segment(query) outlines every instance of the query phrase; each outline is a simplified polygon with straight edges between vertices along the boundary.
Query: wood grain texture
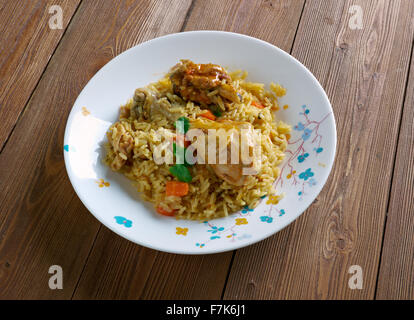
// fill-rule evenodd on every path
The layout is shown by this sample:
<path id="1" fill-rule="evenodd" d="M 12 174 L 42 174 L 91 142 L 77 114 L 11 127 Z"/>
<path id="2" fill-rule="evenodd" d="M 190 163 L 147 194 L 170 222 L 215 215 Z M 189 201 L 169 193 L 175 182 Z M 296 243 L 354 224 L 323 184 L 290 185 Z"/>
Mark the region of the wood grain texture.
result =
<path id="1" fill-rule="evenodd" d="M 84 0 L 81 4 L 68 29 L 44 73 L 26 108 L 0 156 L 0 298 L 15 299 L 27 298 L 34 299 L 67 299 L 71 298 L 101 224 L 84 208 L 74 191 L 66 175 L 63 159 L 63 136 L 68 115 L 76 98 L 89 79 L 105 64 L 117 54 L 140 42 L 166 33 L 180 30 L 190 3 L 186 1 L 101 1 Z M 51 265 L 61 265 L 64 273 L 64 290 L 50 290 L 48 286 L 49 277 L 48 270 Z"/>
<path id="2" fill-rule="evenodd" d="M 338 145 L 334 168 L 326 185 L 314 204 L 293 224 L 275 236 L 253 246 L 239 250 L 236 254 L 225 292 L 225 299 L 373 299 L 376 283 L 383 230 L 400 119 L 413 35 L 413 7 L 410 1 L 387 1 L 383 0 L 357 1 L 339 1 L 307 0 L 292 54 L 309 67 L 325 88 L 332 102 L 337 123 Z M 364 281 L 362 290 L 352 290 L 347 286 L 350 276 L 348 272 L 350 265 L 360 265 L 363 270 Z M 351 15 L 348 9 L 353 5 L 360 5 L 363 10 L 363 30 L 352 30 L 347 26 Z"/>
<path id="3" fill-rule="evenodd" d="M 30 1 L 22 0 L 13 1 L 1 0 L 0 5 L 0 105 L 0 150 L 2 150 L 5 142 L 9 136 L 30 96 L 39 80 L 49 60 L 60 40 L 80 0 L 34 0 Z M 49 8 L 53 5 L 60 5 L 63 11 L 63 29 L 49 29 L 49 19 L 53 16 L 49 12 Z"/>
<path id="4" fill-rule="evenodd" d="M 197 299 L 212 299 L 220 295 L 227 272 L 228 264 L 228 254 L 220 254 L 209 256 L 199 256 L 179 255 L 162 253 L 142 247 L 121 238 L 103 226 L 99 234 L 73 299 L 156 299 L 160 298 L 167 299 L 184 299 L 188 298 Z"/>
<path id="5" fill-rule="evenodd" d="M 196 30 L 216 30 L 229 31 L 249 35 L 269 42 L 285 50 L 290 52 L 304 3 L 304 0 L 284 0 L 280 1 L 270 0 L 240 1 L 227 1 L 195 0 L 195 5 L 190 17 L 186 26 L 185 31 Z"/>
<path id="6" fill-rule="evenodd" d="M 24 2 L 0 0 L 0 121 L 5 124 L 0 129 L 0 148 L 8 140 L 0 156 L 0 299 L 118 299 L 218 299 L 224 293 L 225 299 L 325 299 L 374 298 L 377 277 L 377 299 L 413 298 L 413 213 L 414 131 L 414 65 L 412 60 L 410 82 L 406 88 L 414 30 L 412 0 L 307 0 L 294 46 L 295 34 L 305 0 L 255 0 L 233 1 L 209 0 L 161 1 L 149 0 L 99 1 L 83 0 L 60 42 L 63 30 L 48 31 L 47 22 L 50 15 L 41 7 L 53 2 L 48 0 Z M 202 256 L 184 256 L 162 253 L 136 245 L 123 239 L 104 227 L 84 208 L 67 179 L 62 155 L 63 135 L 67 117 L 75 99 L 90 78 L 110 59 L 137 43 L 166 33 L 198 29 L 215 29 L 239 32 L 266 40 L 289 52 L 293 45 L 293 55 L 309 67 L 325 88 L 333 105 L 338 128 L 338 147 L 335 165 L 327 184 L 310 209 L 298 220 L 271 238 L 236 252 L 226 288 L 225 284 L 232 253 Z M 64 272 L 64 290 L 48 289 L 50 265 L 61 265 Z M 363 268 L 364 276 L 363 290 L 348 289 L 349 267 L 356 264 Z M 352 4 L 363 7 L 363 30 L 352 30 L 347 28 Z M 68 24 L 78 0 L 54 0 L 64 7 L 64 27 Z M 381 261 L 380 254 L 387 207 L 388 213 Z M 407 93 L 400 132 L 398 139 L 404 92 Z M 392 176 L 396 151 L 395 171 Z"/>
<path id="7" fill-rule="evenodd" d="M 115 299 L 121 298 L 126 299 L 220 299 L 222 294 L 232 255 L 232 252 L 203 256 L 188 256 L 168 254 L 154 251 L 132 244 L 103 228 L 97 239 L 74 297 L 76 299 L 108 298 Z M 214 29 L 233 31 L 255 36 L 275 44 L 285 50 L 290 50 L 303 6 L 303 1 L 227 1 L 216 0 L 200 1 L 196 0 L 193 4 L 191 12 L 185 24 L 185 30 Z M 278 29 L 287 32 L 274 32 Z"/>
<path id="8" fill-rule="evenodd" d="M 412 56 L 410 72 L 410 77 L 406 92 L 406 96 L 395 166 L 392 187 L 390 202 L 388 212 L 379 277 L 377 288 L 376 299 L 414 299 L 414 223 L 413 219 L 414 207 L 414 58 Z"/>

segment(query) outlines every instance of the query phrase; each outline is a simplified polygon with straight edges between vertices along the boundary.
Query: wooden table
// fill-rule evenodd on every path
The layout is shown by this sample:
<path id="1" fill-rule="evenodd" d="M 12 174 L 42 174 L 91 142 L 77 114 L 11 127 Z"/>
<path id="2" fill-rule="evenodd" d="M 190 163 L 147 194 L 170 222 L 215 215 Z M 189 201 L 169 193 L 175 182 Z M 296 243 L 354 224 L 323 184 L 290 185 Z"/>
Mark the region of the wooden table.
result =
<path id="1" fill-rule="evenodd" d="M 153 1 L 67 0 L 0 0 L 0 298 L 5 299 L 363 299 L 413 299 L 414 295 L 414 68 L 413 48 L 414 28 L 414 0 L 250 0 L 236 1 L 210 0 Z M 62 146 L 66 121 L 75 99 L 91 77 L 108 61 L 125 50 L 146 40 L 166 34 L 197 29 L 218 29 L 247 34 L 272 43 L 293 55 L 308 67 L 323 85 L 333 105 L 338 131 L 338 150 L 333 170 L 322 192 L 305 214 L 284 230 L 262 242 L 233 252 L 201 256 L 187 256 L 162 253 L 136 245 L 118 236 L 100 224 L 84 207 L 71 186 L 64 167 Z M 48 285 L 50 265 L 63 267 L 63 289 L 51 290 Z M 350 268 L 359 265 L 363 273 L 363 289 L 350 289 Z M 51 5 L 60 5 L 63 11 L 62 29 L 51 29 L 57 11 L 49 10 Z"/>

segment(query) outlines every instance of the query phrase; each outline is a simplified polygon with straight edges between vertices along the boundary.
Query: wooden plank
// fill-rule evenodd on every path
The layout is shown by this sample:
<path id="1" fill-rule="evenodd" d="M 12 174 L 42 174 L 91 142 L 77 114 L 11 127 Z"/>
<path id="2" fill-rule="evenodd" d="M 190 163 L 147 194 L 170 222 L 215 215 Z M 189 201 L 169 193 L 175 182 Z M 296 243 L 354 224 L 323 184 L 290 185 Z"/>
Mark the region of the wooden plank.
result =
<path id="1" fill-rule="evenodd" d="M 196 4 L 184 31 L 197 30 L 216 30 L 229 31 L 244 34 L 265 40 L 279 47 L 286 51 L 290 52 L 293 42 L 303 7 L 305 1 L 299 0 L 285 0 L 279 1 L 271 0 L 239 1 L 211 1 L 195 0 Z"/>
<path id="2" fill-rule="evenodd" d="M 362 0 L 356 1 L 339 1 L 307 0 L 292 54 L 309 67 L 326 89 L 333 105 L 338 129 L 338 146 L 334 168 L 326 185 L 316 201 L 298 221 L 273 237 L 256 245 L 237 251 L 225 293 L 225 299 L 373 299 L 376 283 L 383 230 L 397 138 L 413 34 L 412 17 L 414 13 L 411 1 Z M 363 272 L 363 290 L 351 290 L 348 285 L 351 276 L 348 272 L 351 265 L 360 265 Z M 360 5 L 363 13 L 363 28 L 354 30 L 348 27 L 351 16 L 348 9 L 353 5 Z"/>
<path id="3" fill-rule="evenodd" d="M 57 1 L 51 0 L 38 0 L 28 1 L 24 0 L 10 1 L 0 1 L 0 21 L 2 21 L 0 28 L 0 121 L 0 150 L 2 150 L 5 142 L 9 136 L 30 96 L 39 80 L 49 60 L 61 38 L 80 1 L 62 0 Z M 49 29 L 49 19 L 54 15 L 49 13 L 49 8 L 53 5 L 59 5 L 62 9 L 62 29 Z"/>
<path id="4" fill-rule="evenodd" d="M 399 299 L 410 300 L 414 299 L 414 223 L 412 215 L 414 211 L 414 94 L 414 57 L 412 56 L 410 71 L 410 79 L 407 88 L 402 123 L 400 131 L 397 155 L 393 178 L 389 209 L 386 224 L 386 228 L 384 240 L 376 298 L 379 299 Z"/>
<path id="5" fill-rule="evenodd" d="M 185 299 L 189 297 L 193 299 L 210 299 L 215 298 L 222 292 L 216 288 L 222 289 L 228 269 L 228 254 L 220 254 L 208 256 L 199 256 L 179 255 L 162 253 L 142 247 L 121 238 L 106 228 L 102 228 L 99 234 L 74 297 L 76 299 L 151 299 L 164 298 Z"/>
<path id="6" fill-rule="evenodd" d="M 74 297 L 78 299 L 92 298 L 155 299 L 220 299 L 222 292 L 233 252 L 203 256 L 190 256 L 176 255 L 157 252 L 134 245 L 106 230 L 102 229 L 91 254 Z M 290 50 L 303 6 L 303 1 L 263 1 L 253 0 L 238 1 L 204 0 L 195 2 L 185 25 L 185 30 L 208 29 L 215 29 L 239 32 L 255 36 L 273 43 L 285 50 Z M 280 29 L 286 32 L 275 32 Z"/>
<path id="7" fill-rule="evenodd" d="M 50 62 L 0 157 L 0 298 L 15 299 L 27 298 L 46 299 L 64 299 L 71 298 L 101 224 L 84 208 L 75 194 L 65 172 L 62 147 L 65 126 L 69 112 L 76 98 L 89 79 L 106 63 L 117 54 L 140 42 L 166 33 L 180 30 L 190 3 L 183 1 L 172 2 L 166 1 L 86 1 L 82 2 L 67 31 Z M 48 271 L 51 264 L 63 267 L 63 290 L 50 290 L 48 286 L 49 276 Z"/>

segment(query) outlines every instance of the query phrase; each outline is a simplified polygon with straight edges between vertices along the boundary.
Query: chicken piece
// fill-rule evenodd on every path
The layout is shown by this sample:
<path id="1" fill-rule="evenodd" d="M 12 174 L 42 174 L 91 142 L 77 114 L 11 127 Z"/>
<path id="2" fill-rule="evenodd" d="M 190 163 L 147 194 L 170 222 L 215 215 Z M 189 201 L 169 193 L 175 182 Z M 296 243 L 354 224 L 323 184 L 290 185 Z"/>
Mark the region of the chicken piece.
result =
<path id="1" fill-rule="evenodd" d="M 111 144 L 116 155 L 111 164 L 111 168 L 115 171 L 119 171 L 129 158 L 131 158 L 134 145 L 134 140 L 130 133 L 126 131 L 122 124 L 118 122 L 114 126 L 114 128 L 107 134 L 110 145 Z"/>
<path id="2" fill-rule="evenodd" d="M 208 164 L 218 177 L 232 185 L 241 186 L 247 182 L 247 175 L 257 174 L 257 165 L 259 160 L 253 150 L 255 143 L 255 135 L 253 127 L 250 123 L 226 120 L 219 121 L 215 121 L 196 119 L 191 122 L 191 129 L 195 128 L 203 130 L 203 132 L 208 133 L 207 142 L 207 148 L 197 145 L 198 141 L 194 144 L 197 150 L 205 150 L 205 152 L 197 153 L 197 157 L 204 163 Z M 215 150 L 211 150 L 211 139 L 216 140 Z M 226 134 L 221 130 L 213 134 L 208 129 L 224 130 Z M 237 153 L 233 159 L 232 149 Z M 213 154 L 216 160 L 208 158 Z M 225 141 L 225 143 L 220 143 L 220 138 Z"/>
<path id="3" fill-rule="evenodd" d="M 243 175 L 243 168 L 241 165 L 233 164 L 218 164 L 214 165 L 210 165 L 211 167 L 218 177 L 222 179 L 232 185 L 238 186 L 242 186 L 246 183 L 247 175 Z"/>
<path id="4" fill-rule="evenodd" d="M 151 106 L 157 99 L 157 98 L 156 94 L 151 91 L 147 88 L 143 87 L 145 88 L 139 88 L 135 90 L 134 96 L 133 98 L 134 102 L 134 106 L 131 111 L 133 111 L 130 113 L 136 117 L 134 118 L 138 118 L 141 117 L 146 120 L 150 118 L 150 110 Z"/>
<path id="5" fill-rule="evenodd" d="M 166 97 L 158 98 L 158 96 L 147 88 L 140 88 L 136 90 L 134 96 L 134 106 L 131 113 L 137 119 L 141 117 L 145 120 L 152 120 L 156 114 L 161 114 L 171 121 L 174 122 L 185 113 L 175 110 L 173 113 L 171 103 Z M 176 103 L 174 100 L 172 104 Z"/>
<path id="6" fill-rule="evenodd" d="M 219 95 L 226 99 L 231 101 L 234 102 L 241 102 L 241 95 L 236 92 L 232 85 L 226 84 L 222 84 L 218 89 L 218 91 Z"/>
<path id="7" fill-rule="evenodd" d="M 155 102 L 151 105 L 150 112 L 151 117 L 159 112 L 172 122 L 175 123 L 178 119 L 179 118 L 184 115 L 184 112 L 176 111 L 177 110 L 172 111 L 172 106 L 168 99 L 164 97 L 158 100 L 154 101 Z"/>
<path id="8" fill-rule="evenodd" d="M 232 102 L 240 102 L 239 96 L 234 88 L 231 84 L 231 78 L 221 66 L 213 64 L 196 64 L 189 60 L 180 60 L 182 61 L 172 68 L 170 72 L 170 78 L 173 85 L 173 89 L 176 94 L 181 96 L 185 100 L 197 102 L 205 106 L 217 102 L 213 99 L 214 95 L 209 96 L 209 93 L 215 90 L 218 90 L 218 94 L 222 97 Z"/>

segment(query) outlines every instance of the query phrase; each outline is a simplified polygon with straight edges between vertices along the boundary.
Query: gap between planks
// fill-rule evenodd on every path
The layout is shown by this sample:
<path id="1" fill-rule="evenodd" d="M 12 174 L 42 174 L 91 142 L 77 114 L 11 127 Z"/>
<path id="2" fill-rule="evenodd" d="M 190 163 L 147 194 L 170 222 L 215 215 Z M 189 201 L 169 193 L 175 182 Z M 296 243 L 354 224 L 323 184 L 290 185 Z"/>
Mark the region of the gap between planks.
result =
<path id="1" fill-rule="evenodd" d="M 197 1 L 194 6 L 194 10 L 188 17 L 188 24 L 185 28 L 185 30 L 196 30 L 207 29 L 205 30 L 217 29 L 245 33 L 258 37 L 267 36 L 267 42 L 269 37 L 274 40 L 274 37 L 270 37 L 269 33 L 262 33 L 256 29 L 252 30 L 244 28 L 245 27 L 238 28 L 233 25 L 235 19 L 245 19 L 244 15 L 244 11 L 238 12 L 237 14 L 232 11 L 227 22 L 232 24 L 231 25 L 224 23 L 216 24 L 215 17 L 205 17 L 205 20 L 201 21 L 202 13 L 200 7 L 203 7 L 203 2 Z M 164 268 L 162 267 L 154 267 L 156 274 L 152 277 L 150 277 L 140 280 L 144 282 L 140 283 L 141 290 L 146 293 L 140 295 L 148 298 L 148 290 L 151 294 L 149 297 L 160 294 L 160 288 L 164 291 L 161 296 L 165 296 L 165 288 L 168 288 L 177 294 L 174 282 L 179 276 L 174 278 L 173 280 L 166 281 L 163 277 L 158 275 L 157 270 Z M 288 36 L 276 38 L 277 45 L 283 47 L 285 51 L 289 51 L 292 45 L 293 38 L 298 26 L 299 18 L 301 12 L 303 8 L 303 0 L 298 7 L 297 4 L 291 8 L 290 13 L 296 12 L 294 22 L 285 28 Z M 215 286 L 217 289 L 215 295 L 219 299 L 223 291 L 223 285 L 225 282 L 225 278 L 228 273 L 229 265 L 231 258 L 231 253 L 228 252 L 225 264 L 223 264 L 223 269 L 221 275 L 224 277 Z M 84 285 L 91 281 L 90 277 L 92 272 L 90 272 L 88 277 L 88 265 L 82 275 L 80 283 L 76 292 L 75 291 L 74 299 L 85 296 Z M 173 255 L 167 256 L 162 253 L 158 253 L 157 257 L 157 261 L 164 265 L 168 265 L 175 262 L 173 261 L 178 259 L 179 267 L 182 259 Z M 89 260 L 89 264 L 98 263 L 94 260 L 93 256 L 95 252 L 95 259 L 99 259 L 96 256 L 99 251 L 99 245 L 103 243 L 107 240 L 108 234 L 102 236 L 102 240 L 98 237 Z M 186 261 L 198 268 L 206 264 L 202 262 L 191 259 Z M 269 12 L 270 8 L 265 9 L 261 6 L 260 13 L 267 13 L 266 19 L 269 19 Z M 223 5 L 222 9 L 225 11 L 230 9 L 228 5 Z M 217 262 L 215 258 L 206 258 L 206 261 L 213 261 Z M 257 0 L 255 10 L 259 4 L 266 5 Z M 250 2 L 246 2 L 244 7 L 249 7 Z M 97 295 L 102 295 L 106 291 L 100 291 Z M 100 232 L 102 233 L 107 230 L 103 227 Z M 112 269 L 114 276 L 117 271 Z M 209 291 L 212 286 L 206 286 Z M 154 259 L 155 253 L 150 257 Z M 196 10 L 198 6 L 200 10 Z M 172 282 L 174 286 L 170 286 Z M 183 292 L 181 288 L 179 292 Z M 119 294 L 119 292 L 115 292 L 115 294 Z M 92 294 L 91 296 L 97 297 Z"/>
<path id="2" fill-rule="evenodd" d="M 92 252 L 95 246 L 96 241 L 102 229 L 102 224 L 100 224 L 95 236 L 84 264 L 80 273 L 77 281 L 72 293 L 70 300 L 73 300 L 83 275 L 86 267 L 90 258 Z M 192 1 L 186 14 L 182 25 L 180 29 L 181 33 L 185 28 L 192 11 L 197 0 L 192 0 Z M 68 25 L 69 28 L 69 26 L 79 7 L 80 7 L 80 3 L 77 8 Z M 61 40 L 62 40 L 64 35 L 63 33 Z M 158 252 L 156 252 L 156 255 L 158 255 Z M 81 0 L 82 3 L 83 0 Z M 67 28 L 65 31 L 66 32 Z"/>
<path id="3" fill-rule="evenodd" d="M 392 187 L 394 183 L 394 176 L 396 168 L 396 163 L 402 125 L 402 121 L 404 112 L 406 105 L 406 101 L 408 94 L 408 90 L 409 82 L 411 71 L 411 67 L 413 63 L 414 55 L 413 56 L 414 46 L 414 40 L 413 40 L 411 48 L 410 56 L 409 65 L 407 73 L 402 105 L 402 107 L 399 119 L 399 127 L 397 135 L 397 141 L 394 152 L 393 162 L 391 176 L 391 182 L 388 195 L 387 202 L 387 206 L 383 229 L 379 259 L 374 294 L 374 300 L 378 299 L 377 298 L 377 293 L 381 266 L 383 253 L 387 222 L 388 222 L 388 217 L 391 200 L 392 191 Z"/>
<path id="4" fill-rule="evenodd" d="M 17 120 L 9 134 L 0 152 L 2 152 L 6 145 L 16 126 L 27 107 L 42 78 L 44 73 L 51 61 L 57 49 L 60 45 L 64 37 L 80 7 L 83 2 L 81 0 L 75 10 L 67 25 L 67 26 L 63 33 L 47 63 L 28 99 Z M 404 109 L 404 103 L 403 105 L 399 120 L 399 126 L 393 161 L 391 176 L 391 184 L 393 179 L 396 162 L 396 151 L 398 147 L 398 140 L 401 129 L 401 120 Z M 72 295 L 73 297 L 83 273 L 95 244 L 98 235 L 101 230 L 102 226 L 101 224 L 95 237 L 81 273 Z M 191 14 L 191 12 L 197 0 L 193 0 L 187 12 L 185 19 L 181 28 L 182 32 L 185 28 Z M 234 250 L 227 275 L 221 298 L 223 298 L 226 288 L 228 279 L 231 269 L 235 254 L 238 250 Z M 304 3 L 300 17 L 290 51 L 291 53 L 294 46 L 298 29 L 301 22 L 303 11 L 306 3 Z M 407 74 L 407 80 L 405 84 L 405 88 L 403 101 L 405 102 L 407 95 L 408 78 L 410 73 L 410 68 Z M 382 250 L 384 243 L 384 237 L 381 243 L 380 258 L 378 267 L 379 269 L 381 264 Z M 387 202 L 387 213 L 390 203 L 391 187 L 390 186 Z M 379 271 L 377 277 L 374 298 L 376 297 Z M 411 61 L 413 58 L 413 53 L 414 43 L 411 47 Z M 384 225 L 384 231 L 387 221 L 387 217 L 386 215 Z M 383 231 L 383 238 L 385 233 Z"/>
<path id="5" fill-rule="evenodd" d="M 401 121 L 399 124 L 398 121 L 400 118 L 402 113 L 402 109 L 400 109 L 399 112 L 394 115 L 395 119 L 394 126 L 395 134 L 392 134 L 394 138 L 397 134 L 401 126 Z M 239 268 L 239 272 L 237 274 L 236 270 L 236 276 L 232 277 L 230 277 L 230 282 L 228 285 L 229 288 L 225 291 L 228 291 L 231 286 L 233 279 L 233 284 L 238 281 L 237 275 L 240 277 L 245 277 L 251 274 L 248 274 L 250 273 L 240 271 L 243 269 Z M 273 298 L 274 296 L 275 298 L 278 293 L 280 298 L 282 293 L 283 292 L 276 292 L 276 289 L 274 294 L 270 291 L 274 288 L 266 289 L 263 284 L 260 288 L 262 291 L 257 294 L 273 294 Z M 389 188 L 383 188 L 384 195 L 383 200 L 384 205 L 385 209 L 386 209 L 388 205 L 386 200 L 388 195 L 389 195 L 389 191 L 391 187 L 391 181 L 388 181 L 387 186 Z M 383 234 L 381 232 L 385 222 L 383 222 L 377 231 L 378 231 L 378 247 L 379 251 L 381 249 L 383 244 L 381 242 Z M 405 49 L 400 51 L 405 53 L 400 56 L 406 57 L 408 61 L 410 59 L 409 52 L 410 54 L 411 42 L 410 40 L 405 47 Z M 398 104 L 401 108 L 400 100 L 401 98 L 401 102 L 404 98 L 404 89 L 407 82 L 404 82 L 404 75 L 400 82 L 402 82 L 401 88 L 400 92 L 401 92 L 400 98 L 399 99 L 397 95 L 398 100 Z M 332 68 L 332 62 L 334 57 L 332 55 L 329 64 L 329 68 L 325 68 L 325 70 L 322 70 L 324 74 L 330 74 L 335 73 L 333 68 L 333 71 Z M 388 175 L 389 174 L 391 174 L 395 164 L 391 163 L 393 158 L 393 155 L 391 155 L 391 160 L 389 163 L 389 168 L 387 168 Z M 301 294 L 297 285 L 296 288 L 291 290 L 288 294 L 296 293 L 298 297 Z M 233 294 L 239 292 L 240 292 L 240 290 L 244 289 L 244 287 L 240 285 L 236 285 L 234 291 L 233 289 Z M 374 289 L 376 284 L 376 275 L 374 275 L 372 281 L 372 289 Z M 346 11 L 344 11 L 344 6 L 342 6 L 341 11 L 341 16 L 345 16 Z M 391 149 L 396 149 L 398 144 L 397 140 L 395 144 Z M 281 279 L 287 281 L 289 281 L 288 276 L 286 276 Z M 316 272 L 314 272 L 315 277 L 317 277 L 320 275 Z M 375 267 L 376 270 L 379 266 L 377 258 L 377 264 Z M 408 34 L 411 35 L 411 32 L 408 32 L 405 34 L 406 38 Z M 384 215 L 386 214 L 386 210 L 382 211 L 381 209 L 381 211 Z M 340 29 L 334 34 L 340 34 Z M 339 57 L 337 63 L 341 63 L 341 59 L 340 61 Z M 393 79 L 394 78 L 390 75 L 389 79 Z M 305 51 L 306 47 L 304 44 L 303 48 Z M 408 68 L 408 64 L 407 63 L 407 69 L 404 68 L 405 72 Z M 380 255 L 380 252 L 378 252 L 378 259 Z M 372 299 L 376 296 L 372 295 Z M 347 3 L 349 4 L 349 2 L 344 2 L 344 4 Z M 331 286 L 326 288 L 331 289 Z M 373 144 L 374 147 L 378 145 Z M 235 265 L 237 265 L 237 261 L 236 260 Z M 308 3 L 312 3 L 309 0 Z M 384 5 L 387 2 L 383 2 Z M 292 272 L 288 274 L 292 275 Z M 339 288 L 338 290 L 343 288 L 340 287 Z M 301 23 L 303 24 L 304 19 Z M 329 79 L 327 80 L 332 80 L 332 79 L 327 78 Z M 334 289 L 338 288 L 338 287 L 335 287 Z M 339 292 L 340 294 L 344 292 Z M 335 77 L 333 80 L 336 80 Z M 233 265 L 233 269 L 234 271 L 234 266 Z M 406 22 L 409 20 L 405 20 Z M 411 39 L 412 41 L 412 37 L 410 37 Z M 371 177 L 373 176 L 371 173 Z M 267 279 L 268 281 L 268 277 L 264 281 Z M 240 280 L 238 283 L 240 284 Z M 320 289 L 319 287 L 316 289 Z M 328 292 L 329 295 L 329 291 L 325 291 Z M 230 294 L 230 298 L 232 297 Z M 375 217 L 375 215 L 372 216 Z M 330 285 L 330 283 L 327 284 Z M 373 269 L 374 271 L 374 266 Z M 297 276 L 297 271 L 296 274 Z M 405 62 L 405 58 L 404 59 Z"/>
<path id="6" fill-rule="evenodd" d="M 237 250 L 237 249 L 232 252 L 232 256 L 229 265 L 225 281 L 221 295 L 220 299 L 223 301 L 226 290 L 231 271 L 236 254 Z M 296 28 L 292 43 L 289 52 L 289 54 L 291 54 L 296 40 L 296 36 L 297 36 L 300 24 L 301 23 L 304 10 L 306 3 L 307 0 L 304 0 L 303 4 L 299 18 Z M 198 0 L 192 0 L 194 1 L 192 2 L 196 1 Z"/>
<path id="7" fill-rule="evenodd" d="M 34 93 L 37 89 L 39 84 L 43 78 L 43 76 L 56 52 L 57 49 L 60 45 L 68 29 L 72 22 L 72 21 L 76 14 L 83 0 L 79 0 L 79 2 L 70 18 L 66 27 L 55 47 L 52 52 L 38 79 L 29 96 L 24 106 L 18 116 L 15 122 L 7 136 L 7 137 L 4 142 L 0 148 L 0 155 L 6 146 L 16 127 L 25 111 L 31 100 Z"/>

